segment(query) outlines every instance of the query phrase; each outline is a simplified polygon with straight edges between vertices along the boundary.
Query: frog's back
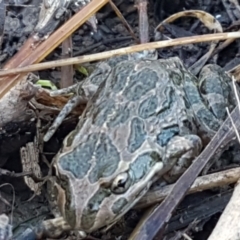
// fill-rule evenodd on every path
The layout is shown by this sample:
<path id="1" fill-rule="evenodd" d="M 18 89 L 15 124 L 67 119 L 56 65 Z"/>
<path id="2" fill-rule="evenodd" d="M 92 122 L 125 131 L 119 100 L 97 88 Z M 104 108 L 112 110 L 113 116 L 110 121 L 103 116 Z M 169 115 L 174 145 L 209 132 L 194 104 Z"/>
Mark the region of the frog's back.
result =
<path id="1" fill-rule="evenodd" d="M 165 172 L 168 167 L 168 162 L 164 162 L 164 149 L 168 142 L 176 135 L 184 135 L 190 133 L 194 128 L 189 114 L 181 87 L 176 85 L 171 79 L 173 72 L 157 61 L 128 61 L 117 64 L 106 80 L 99 88 L 97 92 L 88 105 L 73 136 L 71 148 L 60 156 L 58 163 L 60 174 L 64 175 L 70 190 L 71 206 L 66 210 L 68 221 L 74 220 L 71 225 L 88 231 L 97 228 L 101 225 L 96 219 L 108 218 L 105 222 L 110 223 L 120 216 L 146 192 L 154 176 L 160 171 Z M 122 178 L 121 173 L 128 173 L 129 189 L 117 194 L 109 187 Z"/>
<path id="2" fill-rule="evenodd" d="M 123 161 L 129 161 L 141 152 L 149 151 L 156 144 L 155 148 L 163 148 L 174 135 L 186 134 L 195 131 L 193 122 L 191 120 L 191 110 L 186 108 L 186 101 L 181 86 L 177 86 L 170 78 L 172 77 L 172 71 L 165 66 L 161 61 L 142 61 L 127 61 L 117 64 L 108 78 L 100 87 L 87 108 L 81 124 L 81 129 L 75 139 L 78 143 L 85 139 L 87 135 L 104 133 L 108 137 L 110 142 L 115 146 Z"/>

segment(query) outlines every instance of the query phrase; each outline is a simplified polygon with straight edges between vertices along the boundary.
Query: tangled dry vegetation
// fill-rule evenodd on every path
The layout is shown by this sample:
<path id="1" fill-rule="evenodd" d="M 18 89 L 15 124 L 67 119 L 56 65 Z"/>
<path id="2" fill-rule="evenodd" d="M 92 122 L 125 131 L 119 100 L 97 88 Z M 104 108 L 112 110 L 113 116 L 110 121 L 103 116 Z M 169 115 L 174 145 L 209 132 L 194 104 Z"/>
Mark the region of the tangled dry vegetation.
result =
<path id="1" fill-rule="evenodd" d="M 53 217 L 47 200 L 45 184 L 48 176 L 52 174 L 50 166 L 53 158 L 59 150 L 66 135 L 74 129 L 86 105 L 86 101 L 79 103 L 78 98 L 73 99 L 70 106 L 75 107 L 73 111 L 68 111 L 68 106 L 61 120 L 53 121 L 71 97 L 60 91 L 53 93 L 49 89 L 70 87 L 92 73 L 93 63 L 114 57 L 146 50 L 158 49 L 159 58 L 166 58 L 178 55 L 192 74 L 198 75 L 203 66 L 210 62 L 220 65 L 233 79 L 235 85 L 240 80 L 239 53 L 239 36 L 240 7 L 237 1 L 232 0 L 178 1 L 157 0 L 153 1 L 136 0 L 134 5 L 133 1 L 92 0 L 89 4 L 82 0 L 74 1 L 39 1 L 0 1 L 1 29 L 1 52 L 0 59 L 2 66 L 0 73 L 0 168 L 1 177 L 0 214 L 0 240 L 11 239 L 25 239 L 26 234 L 37 226 L 44 220 Z M 225 153 L 222 164 L 208 164 L 210 159 L 221 148 L 226 146 L 237 134 L 239 127 L 239 110 L 237 106 L 200 155 L 176 183 L 165 186 L 154 186 L 118 224 L 106 232 L 98 231 L 85 239 L 135 239 L 171 239 L 206 239 L 210 240 L 225 239 L 237 240 L 239 235 L 240 210 L 239 201 L 239 149 L 230 149 Z M 68 239 L 79 239 L 79 233 L 68 232 L 64 237 Z M 236 90 L 236 100 L 238 95 Z"/>

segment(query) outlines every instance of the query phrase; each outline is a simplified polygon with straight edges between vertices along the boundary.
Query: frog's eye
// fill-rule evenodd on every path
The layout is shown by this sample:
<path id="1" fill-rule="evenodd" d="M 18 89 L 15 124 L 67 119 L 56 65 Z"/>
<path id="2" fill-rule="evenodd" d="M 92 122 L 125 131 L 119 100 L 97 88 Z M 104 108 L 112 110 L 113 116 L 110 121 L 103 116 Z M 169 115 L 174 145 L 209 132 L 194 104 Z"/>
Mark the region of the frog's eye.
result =
<path id="1" fill-rule="evenodd" d="M 111 191 L 116 194 L 119 194 L 124 193 L 128 190 L 130 186 L 132 181 L 131 176 L 126 172 L 122 172 L 124 173 L 120 173 L 113 181 L 111 187 Z"/>

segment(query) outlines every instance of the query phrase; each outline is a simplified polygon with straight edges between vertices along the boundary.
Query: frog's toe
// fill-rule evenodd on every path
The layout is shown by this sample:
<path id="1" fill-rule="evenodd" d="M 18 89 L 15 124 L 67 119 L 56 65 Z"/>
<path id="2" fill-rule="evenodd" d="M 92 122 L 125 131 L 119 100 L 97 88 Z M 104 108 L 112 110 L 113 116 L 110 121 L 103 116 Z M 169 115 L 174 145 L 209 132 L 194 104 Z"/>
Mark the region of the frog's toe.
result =
<path id="1" fill-rule="evenodd" d="M 27 232 L 19 237 L 19 239 L 31 239 L 38 240 L 48 238 L 57 238 L 61 236 L 65 233 L 71 230 L 71 228 L 62 217 L 58 217 L 58 218 L 47 220 L 46 220 L 42 222 L 35 228 L 30 231 Z"/>

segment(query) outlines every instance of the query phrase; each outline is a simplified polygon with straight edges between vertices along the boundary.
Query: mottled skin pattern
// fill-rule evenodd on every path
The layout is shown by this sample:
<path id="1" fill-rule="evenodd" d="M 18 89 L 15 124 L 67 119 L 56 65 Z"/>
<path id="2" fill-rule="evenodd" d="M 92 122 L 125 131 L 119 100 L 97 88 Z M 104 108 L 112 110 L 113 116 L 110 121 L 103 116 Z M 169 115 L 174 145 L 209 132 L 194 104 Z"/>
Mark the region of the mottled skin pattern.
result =
<path id="1" fill-rule="evenodd" d="M 225 107 L 233 104 L 231 97 L 230 79 L 218 66 L 208 65 L 203 69 L 199 80 L 186 70 L 178 57 L 167 60 L 129 60 L 121 62 L 112 67 L 108 67 L 104 75 L 93 74 L 94 78 L 90 78 L 85 86 L 91 86 L 89 91 L 81 85 L 87 95 L 97 91 L 89 102 L 75 130 L 66 137 L 63 148 L 56 158 L 55 166 L 58 172 L 59 184 L 65 192 L 66 199 L 62 202 L 60 207 L 64 218 L 72 228 L 90 232 L 115 222 L 124 214 L 146 193 L 153 182 L 162 176 L 173 182 L 191 163 L 194 158 L 198 156 L 204 144 L 209 141 L 212 136 L 217 130 L 226 115 Z M 95 78 L 99 75 L 102 78 Z"/>

